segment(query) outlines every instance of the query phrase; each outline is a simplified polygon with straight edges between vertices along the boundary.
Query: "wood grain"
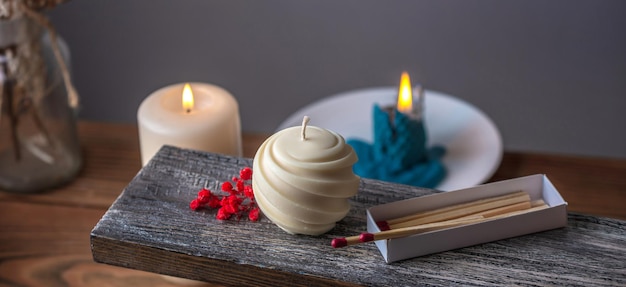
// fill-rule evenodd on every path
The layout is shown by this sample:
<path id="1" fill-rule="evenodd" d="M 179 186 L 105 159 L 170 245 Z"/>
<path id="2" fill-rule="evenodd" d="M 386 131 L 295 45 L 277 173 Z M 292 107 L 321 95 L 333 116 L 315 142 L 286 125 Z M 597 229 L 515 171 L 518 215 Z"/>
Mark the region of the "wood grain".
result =
<path id="1" fill-rule="evenodd" d="M 173 286 L 161 276 L 154 274 L 94 263 L 91 253 L 88 233 L 98 221 L 103 214 L 105 210 L 59 205 L 22 202 L 6 202 L 0 201 L 0 285 L 15 286 L 131 286 L 133 282 L 145 283 L 145 286 Z M 114 284 L 125 280 L 131 280 L 124 284 Z"/>
<path id="2" fill-rule="evenodd" d="M 626 159 L 594 158 L 580 156 L 539 154 L 514 152 L 505 152 L 500 167 L 489 181 L 490 182 L 535 174 L 546 174 L 568 203 L 568 210 L 581 213 L 622 219 L 626 219 L 626 163 Z"/>
<path id="3" fill-rule="evenodd" d="M 83 122 L 78 123 L 84 163 L 81 172 L 75 180 L 67 185 L 43 193 L 31 195 L 18 195 L 0 191 L 0 286 L 176 286 L 158 274 L 95 263 L 91 255 L 89 235 L 94 226 L 141 168 L 136 125 L 130 124 Z M 626 160 L 512 152 L 505 152 L 501 166 L 490 181 L 512 178 L 537 173 L 546 173 L 569 203 L 568 210 L 603 216 L 626 219 L 626 209 L 623 204 L 626 200 Z M 260 144 L 269 135 L 244 133 L 243 138 L 243 148 L 245 157 L 252 157 Z M 455 269 L 460 275 L 464 272 L 461 265 Z M 448 258 L 446 253 L 431 258 Z M 451 266 L 430 265 L 434 268 Z M 475 254 L 476 260 L 481 259 L 480 254 Z M 464 273 L 469 279 L 473 274 Z M 621 246 L 625 238 L 621 237 Z"/>
<path id="4" fill-rule="evenodd" d="M 365 209 L 370 206 L 433 193 L 432 190 L 363 179 L 349 215 L 330 232 L 321 236 L 296 236 L 285 233 L 265 218 L 259 222 L 237 221 L 219 222 L 214 217 L 214 212 L 193 212 L 188 207 L 189 201 L 194 198 L 200 185 L 208 180 L 213 183 L 227 180 L 241 168 L 251 164 L 251 160 L 168 147 L 164 147 L 133 180 L 92 231 L 91 236 L 94 259 L 99 262 L 232 286 L 323 286 L 342 284 L 378 286 L 406 286 L 418 282 L 429 285 L 520 284 L 587 286 L 591 285 L 610 286 L 626 284 L 626 254 L 622 243 L 626 235 L 626 223 L 623 221 L 571 214 L 568 227 L 403 261 L 387 265 L 373 244 L 367 244 L 341 249 L 334 249 L 329 245 L 332 238 L 366 230 Z"/>

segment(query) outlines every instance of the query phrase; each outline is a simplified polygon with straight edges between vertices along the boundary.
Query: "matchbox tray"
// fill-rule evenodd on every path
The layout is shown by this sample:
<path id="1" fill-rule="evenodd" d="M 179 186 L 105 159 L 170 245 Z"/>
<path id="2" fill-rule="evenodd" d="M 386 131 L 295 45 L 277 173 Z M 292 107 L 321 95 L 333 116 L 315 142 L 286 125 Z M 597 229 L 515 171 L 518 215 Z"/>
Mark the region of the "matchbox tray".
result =
<path id="1" fill-rule="evenodd" d="M 367 209 L 367 230 L 372 233 L 381 231 L 376 222 L 383 221 L 425 211 L 506 194 L 521 190 L 527 192 L 532 200 L 541 199 L 550 207 L 543 209 L 499 219 L 422 233 L 406 237 L 375 241 L 376 245 L 387 263 L 425 255 L 498 240 L 557 228 L 567 226 L 567 204 L 554 186 L 545 175 L 539 174 L 492 183 L 469 188 L 408 199 L 375 206 Z"/>

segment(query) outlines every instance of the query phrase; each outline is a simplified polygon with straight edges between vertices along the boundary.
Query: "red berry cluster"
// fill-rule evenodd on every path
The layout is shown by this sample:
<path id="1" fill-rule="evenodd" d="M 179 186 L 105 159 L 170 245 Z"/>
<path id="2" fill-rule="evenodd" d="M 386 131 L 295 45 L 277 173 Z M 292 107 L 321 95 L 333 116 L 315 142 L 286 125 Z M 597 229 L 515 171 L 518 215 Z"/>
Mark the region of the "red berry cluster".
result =
<path id="1" fill-rule="evenodd" d="M 219 208 L 216 217 L 219 220 L 226 220 L 234 216 L 239 219 L 246 212 L 248 212 L 248 218 L 252 221 L 257 221 L 259 218 L 259 209 L 256 204 L 252 187 L 250 183 L 252 176 L 252 169 L 248 167 L 243 167 L 239 173 L 239 177 L 232 177 L 232 183 L 228 181 L 222 183 L 221 189 L 223 193 L 215 195 L 209 190 L 204 188 L 198 192 L 198 197 L 190 202 L 190 208 L 193 210 L 198 210 L 205 207 L 212 208 Z"/>

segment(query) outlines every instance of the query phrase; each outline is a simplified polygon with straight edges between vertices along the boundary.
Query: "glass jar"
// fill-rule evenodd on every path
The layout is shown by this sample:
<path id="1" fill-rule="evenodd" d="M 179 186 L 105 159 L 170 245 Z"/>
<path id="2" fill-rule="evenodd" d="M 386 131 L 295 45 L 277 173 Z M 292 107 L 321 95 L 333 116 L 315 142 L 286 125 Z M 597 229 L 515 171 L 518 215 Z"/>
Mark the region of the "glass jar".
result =
<path id="1" fill-rule="evenodd" d="M 68 182 L 75 176 L 81 165 L 80 147 L 77 135 L 76 112 L 68 100 L 68 88 L 58 61 L 55 57 L 50 35 L 41 23 L 20 13 L 16 7 L 8 7 L 14 9 L 0 16 L 0 190 L 21 193 L 39 192 Z M 62 40 L 57 40 L 58 48 L 66 67 L 70 59 L 67 47 Z"/>

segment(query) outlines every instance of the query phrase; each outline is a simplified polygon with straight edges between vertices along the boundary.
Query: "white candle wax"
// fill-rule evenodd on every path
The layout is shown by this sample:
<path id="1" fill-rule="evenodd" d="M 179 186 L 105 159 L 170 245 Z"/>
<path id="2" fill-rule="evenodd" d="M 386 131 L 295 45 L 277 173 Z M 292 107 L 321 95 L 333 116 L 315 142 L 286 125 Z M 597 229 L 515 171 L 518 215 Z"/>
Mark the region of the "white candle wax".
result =
<path id="1" fill-rule="evenodd" d="M 273 135 L 264 142 L 257 152 L 253 162 L 253 187 L 257 203 L 264 215 L 288 233 L 318 235 L 327 232 L 348 213 L 350 206 L 347 200 L 358 192 L 359 178 L 352 171 L 352 165 L 358 160 L 351 146 L 347 145 L 342 137 L 334 132 L 317 127 L 306 127 L 304 139 L 301 135 L 301 127 L 288 128 Z"/>
<path id="2" fill-rule="evenodd" d="M 182 101 L 183 83 L 172 85 L 159 89 L 148 96 L 140 105 L 137 113 L 142 164 L 145 165 L 163 145 L 171 145 L 179 147 L 238 156 L 242 156 L 240 118 L 237 101 L 229 92 L 217 86 L 203 83 L 190 83 L 193 92 L 194 106 L 188 110 L 183 108 Z"/>

